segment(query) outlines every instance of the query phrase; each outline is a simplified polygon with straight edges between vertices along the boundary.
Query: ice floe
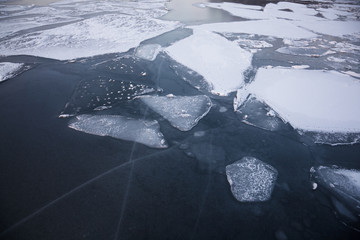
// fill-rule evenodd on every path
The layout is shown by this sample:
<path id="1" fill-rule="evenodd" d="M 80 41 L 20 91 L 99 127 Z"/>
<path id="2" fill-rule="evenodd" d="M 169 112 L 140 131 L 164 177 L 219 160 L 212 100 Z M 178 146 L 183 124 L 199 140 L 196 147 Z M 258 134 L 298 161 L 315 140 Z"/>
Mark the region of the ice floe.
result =
<path id="1" fill-rule="evenodd" d="M 212 104 L 210 98 L 204 95 L 199 95 L 197 96 L 144 96 L 140 97 L 141 101 L 148 105 L 151 109 L 159 114 L 169 121 L 171 125 L 178 129 L 182 131 L 188 131 L 197 125 L 198 121 L 204 117 L 211 110 Z"/>
<path id="2" fill-rule="evenodd" d="M 272 19 L 268 20 L 247 21 L 235 22 L 217 23 L 205 24 L 191 27 L 194 29 L 200 29 L 205 30 L 222 33 L 242 33 L 262 35 L 275 37 L 280 38 L 295 39 L 314 38 L 318 36 L 318 35 L 305 29 L 301 28 L 286 20 L 280 19 Z"/>
<path id="3" fill-rule="evenodd" d="M 152 92 L 156 92 L 156 89 L 146 85 L 120 79 L 103 78 L 99 77 L 94 79 L 81 81 L 75 90 L 73 94 L 60 116 L 61 117 L 66 117 L 95 110 L 102 110 L 110 108 L 120 102 L 132 100 L 137 96 L 148 94 Z"/>
<path id="4" fill-rule="evenodd" d="M 14 77 L 23 66 L 24 65 L 20 63 L 2 62 L 0 64 L 0 82 L 8 79 Z"/>
<path id="5" fill-rule="evenodd" d="M 146 45 L 142 45 L 137 48 L 135 54 L 135 56 L 140 58 L 143 59 L 151 61 L 155 60 L 157 56 L 161 49 L 161 46 L 158 44 L 148 44 Z"/>
<path id="6" fill-rule="evenodd" d="M 236 89 L 243 85 L 244 81 L 243 72 L 251 66 L 252 55 L 251 53 L 240 48 L 237 44 L 226 39 L 217 34 L 202 30 L 194 29 L 194 34 L 186 38 L 175 43 L 171 46 L 165 49 L 166 53 L 176 61 L 184 65 L 202 75 L 206 81 L 210 84 L 210 91 L 215 94 L 226 95 L 231 92 L 236 91 Z"/>
<path id="7" fill-rule="evenodd" d="M 241 202 L 251 202 L 266 201 L 270 199 L 277 177 L 278 173 L 276 169 L 270 165 L 259 160 L 253 157 L 245 157 L 240 160 L 230 165 L 226 166 L 226 172 L 227 178 L 231 188 L 232 193 L 237 200 Z"/>
<path id="8" fill-rule="evenodd" d="M 278 113 L 281 118 L 288 122 L 296 129 L 307 132 L 332 133 L 342 133 L 346 134 L 351 133 L 360 133 L 360 108 L 354 107 L 354 104 L 360 102 L 360 84 L 358 80 L 347 75 L 332 71 L 310 70 L 283 68 L 277 67 L 268 69 L 264 68 L 259 69 L 253 82 L 239 90 L 235 102 L 235 111 L 239 108 L 247 98 L 248 94 L 253 94 L 258 100 L 263 101 Z"/>
<path id="9" fill-rule="evenodd" d="M 299 27 L 307 29 L 316 33 L 340 37 L 348 35 L 360 34 L 360 22 L 358 21 L 320 21 L 316 22 L 310 21 L 298 21 L 293 23 Z"/>
<path id="10" fill-rule="evenodd" d="M 140 143 L 150 147 L 157 148 L 166 148 L 167 144 L 162 133 L 161 134 L 159 125 L 157 121 L 139 120 L 116 115 L 78 115 L 69 125 L 69 127 L 78 131 L 100 136 L 107 136 L 128 141 L 132 141 Z"/>
<path id="11" fill-rule="evenodd" d="M 110 14 L 95 17 L 71 24 L 47 30 L 26 34 L 3 41 L 0 47 L 0 51 L 5 55 L 10 55 L 25 54 L 57 59 L 63 60 L 116 52 L 125 52 L 134 47 L 138 46 L 140 42 L 144 40 L 174 29 L 179 26 L 179 22 L 164 21 L 156 19 L 125 15 Z"/>
<path id="12" fill-rule="evenodd" d="M 311 173 L 317 183 L 318 183 L 330 191 L 337 198 L 345 205 L 340 205 L 341 203 L 335 201 L 334 204 L 337 209 L 341 213 L 352 218 L 351 212 L 355 213 L 359 218 L 360 214 L 360 171 L 352 169 L 346 169 L 335 166 L 320 166 L 311 168 Z M 353 211 L 349 212 L 346 210 L 346 206 Z"/>

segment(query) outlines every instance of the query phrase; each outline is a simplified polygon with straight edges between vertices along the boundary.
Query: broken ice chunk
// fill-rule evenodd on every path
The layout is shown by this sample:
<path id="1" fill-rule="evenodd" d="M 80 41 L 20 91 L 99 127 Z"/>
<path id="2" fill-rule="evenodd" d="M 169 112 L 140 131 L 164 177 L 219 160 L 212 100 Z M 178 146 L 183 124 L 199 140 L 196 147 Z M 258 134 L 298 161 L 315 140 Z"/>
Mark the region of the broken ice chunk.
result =
<path id="1" fill-rule="evenodd" d="M 278 173 L 276 169 L 270 165 L 263 162 L 253 157 L 245 157 L 240 160 L 230 165 L 226 166 L 226 172 L 227 178 L 231 188 L 232 193 L 237 200 L 241 202 L 251 202 L 266 201 L 270 199 L 276 180 Z"/>
<path id="2" fill-rule="evenodd" d="M 100 136 L 108 136 L 119 139 L 141 143 L 150 147 L 157 148 L 166 148 L 167 144 L 162 133 L 161 134 L 159 125 L 157 121 L 150 121 L 134 119 L 116 115 L 80 115 L 75 117 L 74 121 L 72 121 L 69 125 L 70 128 L 87 133 Z"/>
<path id="3" fill-rule="evenodd" d="M 177 128 L 182 131 L 188 131 L 197 125 L 198 121 L 204 117 L 211 109 L 212 105 L 210 98 L 204 95 L 200 95 L 196 96 L 173 96 L 169 97 L 163 96 L 144 96 L 140 98 L 144 103 L 148 105 L 151 109 L 159 114 L 169 121 L 171 125 Z"/>
<path id="4" fill-rule="evenodd" d="M 295 55 L 303 56 L 318 57 L 334 53 L 333 51 L 329 51 L 327 48 L 313 47 L 297 47 L 290 46 L 286 47 L 282 47 L 276 50 L 276 51 L 284 54 Z"/>
<path id="5" fill-rule="evenodd" d="M 2 62 L 1 64 L 0 62 L 0 82 L 3 81 L 4 81 L 15 76 L 20 69 L 22 68 L 23 64 L 17 63 L 6 62 Z"/>
<path id="6" fill-rule="evenodd" d="M 244 79 L 243 72 L 251 66 L 252 55 L 251 53 L 240 48 L 236 43 L 229 41 L 217 34 L 206 31 L 198 30 L 194 30 L 194 35 L 179 41 L 166 49 L 166 53 L 176 61 L 190 68 L 203 76 L 206 81 L 210 83 L 212 93 L 222 95 L 226 95 L 235 90 L 244 84 Z"/>
<path id="7" fill-rule="evenodd" d="M 94 110 L 102 110 L 110 108 L 120 102 L 134 99 L 137 96 L 150 93 L 155 91 L 155 89 L 145 85 L 126 81 L 117 79 L 98 78 L 98 79 L 85 80 L 81 81 L 61 114 L 61 116 L 69 116 Z"/>
<path id="8" fill-rule="evenodd" d="M 353 133 L 360 134 L 360 108 L 356 105 L 360 100 L 360 84 L 358 80 L 347 75 L 332 71 L 311 70 L 284 68 L 277 67 L 269 69 L 262 68 L 258 70 L 254 80 L 248 85 L 238 91 L 237 98 L 234 105 L 236 110 L 244 101 L 249 94 L 253 94 L 258 99 L 269 105 L 272 109 L 278 113 L 280 117 L 291 124 L 296 129 L 300 131 L 326 133 L 330 133 L 335 137 L 344 134 Z"/>
<path id="9" fill-rule="evenodd" d="M 348 207 L 352 212 L 356 212 L 359 217 L 360 215 L 360 171 L 351 169 L 343 169 L 336 166 L 330 166 L 332 167 L 324 166 L 319 166 L 310 170 L 312 175 L 319 184 L 326 188 L 339 199 L 343 203 L 334 205 L 339 210 Z M 340 213 L 346 212 L 345 210 L 341 210 Z M 338 207 L 342 205 L 342 208 Z M 350 214 L 344 214 L 348 216 Z"/>
<path id="10" fill-rule="evenodd" d="M 148 45 L 144 45 L 140 46 L 136 49 L 135 56 L 143 59 L 151 61 L 155 60 L 157 56 L 161 49 L 161 46 L 158 44 L 146 44 Z"/>
<path id="11" fill-rule="evenodd" d="M 245 102 L 236 110 L 239 114 L 242 122 L 263 129 L 271 131 L 277 131 L 286 127 L 284 123 L 271 108 L 264 103 L 258 100 L 253 96 L 249 96 Z"/>

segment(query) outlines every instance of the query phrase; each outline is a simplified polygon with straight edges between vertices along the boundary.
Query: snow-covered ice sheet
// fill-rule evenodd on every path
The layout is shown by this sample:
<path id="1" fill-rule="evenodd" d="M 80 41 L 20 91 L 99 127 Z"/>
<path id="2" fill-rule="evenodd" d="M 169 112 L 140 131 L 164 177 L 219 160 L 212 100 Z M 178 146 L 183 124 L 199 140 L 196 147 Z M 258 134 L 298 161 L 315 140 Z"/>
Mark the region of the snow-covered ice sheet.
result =
<path id="1" fill-rule="evenodd" d="M 151 109 L 159 114 L 169 121 L 171 125 L 177 128 L 182 131 L 188 131 L 197 125 L 198 121 L 204 117 L 211 110 L 212 104 L 210 98 L 204 95 L 190 96 L 175 96 L 171 95 L 169 96 L 146 96 L 140 97 L 141 100 L 151 108 Z"/>
<path id="2" fill-rule="evenodd" d="M 137 48 L 135 54 L 135 56 L 143 59 L 151 61 L 155 60 L 158 54 L 161 50 L 161 46 L 158 44 L 145 44 L 147 45 L 142 45 Z"/>
<path id="3" fill-rule="evenodd" d="M 175 43 L 171 46 L 165 49 L 166 53 L 176 61 L 188 67 L 203 76 L 206 81 L 210 84 L 211 92 L 215 94 L 224 95 L 234 91 L 244 84 L 243 72 L 251 66 L 252 55 L 251 53 L 240 48 L 237 44 L 226 39 L 217 34 L 202 30 L 194 29 L 194 34 L 189 37 Z"/>
<path id="4" fill-rule="evenodd" d="M 268 20 L 257 20 L 251 21 L 231 22 L 219 23 L 205 24 L 191 27 L 194 29 L 200 29 L 205 30 L 222 33 L 242 33 L 262 35 L 275 37 L 280 38 L 294 39 L 298 39 L 313 38 L 318 36 L 318 35 L 307 30 L 294 25 L 294 24 L 286 20 L 280 19 L 272 19 Z"/>
<path id="5" fill-rule="evenodd" d="M 350 35 L 359 34 L 360 32 L 360 22 L 358 21 L 320 21 L 316 22 L 310 21 L 295 21 L 297 22 L 293 22 L 296 26 L 307 29 L 316 33 L 317 33 L 334 36 L 339 37 Z"/>
<path id="6" fill-rule="evenodd" d="M 19 70 L 23 67 L 23 64 L 19 63 L 3 62 L 1 62 L 0 65 L 0 82 L 3 81 L 4 81 L 15 76 Z"/>
<path id="7" fill-rule="evenodd" d="M 11 55 L 24 54 L 64 60 L 117 52 L 125 52 L 134 47 L 138 46 L 140 42 L 146 39 L 151 38 L 174 29 L 179 26 L 179 22 L 166 21 L 138 16 L 134 16 L 113 14 L 108 14 L 94 17 L 83 21 L 43 31 L 31 33 L 16 37 L 10 39 L 2 42 L 0 46 L 0 52 L 5 55 Z"/>
<path id="8" fill-rule="evenodd" d="M 162 133 L 160 131 L 160 127 L 157 121 L 139 120 L 117 115 L 78 115 L 69 125 L 69 127 L 78 131 L 100 136 L 107 136 L 128 141 L 132 141 L 136 142 L 155 148 L 166 148 L 167 144 Z"/>
<path id="9" fill-rule="evenodd" d="M 282 68 L 278 67 L 270 69 L 263 68 L 259 69 L 253 82 L 239 90 L 235 102 L 235 110 L 242 104 L 249 94 L 253 94 L 258 99 L 263 101 L 276 111 L 283 119 L 291 124 L 295 129 L 313 132 L 336 133 L 360 133 L 360 108 L 357 107 L 357 103 L 360 102 L 360 82 L 356 79 L 347 75 L 332 71 L 310 70 Z"/>
<path id="10" fill-rule="evenodd" d="M 253 157 L 245 157 L 240 160 L 230 165 L 226 166 L 226 172 L 227 178 L 231 188 L 232 193 L 237 200 L 241 202 L 253 202 L 266 201 L 270 199 L 277 177 L 278 173 L 276 169 L 270 165 L 259 160 Z"/>

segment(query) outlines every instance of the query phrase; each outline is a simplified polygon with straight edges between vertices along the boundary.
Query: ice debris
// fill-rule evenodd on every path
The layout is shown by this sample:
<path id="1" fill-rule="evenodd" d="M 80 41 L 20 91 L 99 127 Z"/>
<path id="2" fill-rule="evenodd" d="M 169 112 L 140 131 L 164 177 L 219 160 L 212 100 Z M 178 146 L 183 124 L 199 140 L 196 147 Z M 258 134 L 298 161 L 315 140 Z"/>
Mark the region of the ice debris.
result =
<path id="1" fill-rule="evenodd" d="M 161 46 L 158 44 L 149 44 L 145 45 L 142 45 L 137 48 L 135 54 L 135 56 L 146 60 L 151 61 L 155 60 L 157 56 L 161 49 Z"/>
<path id="2" fill-rule="evenodd" d="M 268 105 L 284 120 L 289 123 L 296 129 L 300 131 L 324 133 L 330 133 L 334 136 L 338 134 L 360 133 L 360 108 L 354 107 L 354 103 L 360 102 L 360 84 L 357 79 L 334 71 L 308 70 L 276 67 L 271 69 L 260 68 L 257 73 L 254 80 L 249 84 L 238 90 L 237 97 L 234 103 L 235 111 L 244 103 L 250 93 L 259 100 L 264 102 Z"/>
<path id="3" fill-rule="evenodd" d="M 197 125 L 198 121 L 204 117 L 211 109 L 212 105 L 210 98 L 204 95 L 200 95 L 196 96 L 173 96 L 169 97 L 165 96 L 144 96 L 140 97 L 141 101 L 148 105 L 151 109 L 159 114 L 169 121 L 171 125 L 178 129 L 182 131 L 188 131 Z"/>
<path id="4" fill-rule="evenodd" d="M 153 148 L 165 148 L 168 146 L 165 140 L 163 135 L 160 131 L 160 127 L 157 121 L 139 120 L 117 115 L 78 115 L 69 125 L 69 127 L 78 131 L 100 136 L 109 136 L 118 139 L 137 142 Z"/>
<path id="5" fill-rule="evenodd" d="M 276 169 L 270 165 L 263 162 L 253 157 L 245 157 L 240 160 L 230 165 L 226 166 L 226 172 L 227 178 L 231 188 L 232 193 L 237 200 L 241 202 L 251 202 L 266 201 L 270 199 L 277 177 L 278 173 Z"/>
<path id="6" fill-rule="evenodd" d="M 237 44 L 226 39 L 215 33 L 195 29 L 193 35 L 177 42 L 165 49 L 166 53 L 176 61 L 188 67 L 203 76 L 206 81 L 210 84 L 212 93 L 222 95 L 226 95 L 231 92 L 236 91 L 236 89 L 243 85 L 244 81 L 243 72 L 251 66 L 252 55 L 251 53 L 240 48 Z"/>
<path id="7" fill-rule="evenodd" d="M 1 62 L 0 65 L 0 82 L 3 81 L 4 81 L 15 76 L 19 70 L 23 67 L 23 64 L 19 63 L 3 62 Z"/>

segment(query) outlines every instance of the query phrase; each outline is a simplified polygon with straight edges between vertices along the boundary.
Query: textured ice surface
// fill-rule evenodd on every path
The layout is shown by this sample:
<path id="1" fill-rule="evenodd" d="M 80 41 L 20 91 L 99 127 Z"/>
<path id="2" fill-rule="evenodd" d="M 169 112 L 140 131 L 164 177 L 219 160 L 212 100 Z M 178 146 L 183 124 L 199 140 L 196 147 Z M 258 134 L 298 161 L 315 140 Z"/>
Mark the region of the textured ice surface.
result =
<path id="1" fill-rule="evenodd" d="M 319 166 L 311 169 L 311 173 L 315 178 L 317 182 L 326 188 L 331 192 L 344 203 L 348 206 L 358 214 L 360 214 L 360 171 L 352 169 L 343 169 L 336 166 L 330 166 L 332 167 L 324 166 Z"/>
<path id="2" fill-rule="evenodd" d="M 143 59 L 151 61 L 155 60 L 157 56 L 161 49 L 161 46 L 158 44 L 149 44 L 145 45 L 142 45 L 137 48 L 135 54 L 135 56 Z"/>
<path id="3" fill-rule="evenodd" d="M 300 27 L 310 30 L 317 33 L 323 34 L 340 37 L 346 35 L 360 34 L 360 22 L 358 21 L 320 21 L 316 22 L 310 21 L 299 21 L 297 22 L 293 23 Z"/>
<path id="4" fill-rule="evenodd" d="M 306 56 L 317 57 L 327 55 L 332 53 L 334 53 L 325 48 L 321 49 L 322 48 L 310 47 L 296 47 L 290 46 L 288 47 L 282 47 L 276 50 L 278 52 L 286 54 L 301 56 Z"/>
<path id="5" fill-rule="evenodd" d="M 132 48 L 137 46 L 143 40 L 154 37 L 165 32 L 172 30 L 180 25 L 176 22 L 171 22 L 137 16 L 110 14 L 106 15 L 98 16 L 83 21 L 47 30 L 26 34 L 3 41 L 0 47 L 0 53 L 7 55 L 16 55 L 23 54 L 32 55 L 63 60 L 97 55 L 116 52 L 125 52 Z"/>
<path id="6" fill-rule="evenodd" d="M 63 117 L 75 115 L 75 114 L 88 112 L 94 110 L 101 110 L 109 108 L 123 101 L 131 100 L 138 96 L 151 93 L 156 91 L 155 89 L 146 85 L 123 80 L 119 79 L 103 78 L 95 78 L 97 79 L 85 80 L 81 81 L 75 90 L 73 94 L 60 116 Z"/>
<path id="7" fill-rule="evenodd" d="M 243 202 L 251 202 L 266 201 L 270 199 L 276 180 L 278 173 L 276 169 L 270 165 L 263 162 L 253 157 L 245 157 L 240 160 L 230 165 L 226 166 L 226 172 L 227 178 L 231 188 L 232 193 L 237 200 Z"/>
<path id="8" fill-rule="evenodd" d="M 264 103 L 258 100 L 254 97 L 250 95 L 247 99 L 237 110 L 240 114 L 241 121 L 247 124 L 267 130 L 272 131 L 277 131 L 284 128 L 285 126 L 284 122 L 283 122 L 271 108 Z"/>
<path id="9" fill-rule="evenodd" d="M 166 148 L 167 144 L 162 133 L 161 134 L 159 125 L 157 121 L 151 121 L 134 119 L 116 115 L 80 115 L 75 117 L 74 121 L 69 124 L 70 128 L 87 133 L 100 136 L 107 136 L 128 141 L 132 141 L 136 142 L 155 148 Z"/>
<path id="10" fill-rule="evenodd" d="M 22 68 L 23 64 L 19 63 L 3 62 L 1 62 L 0 65 L 0 82 L 3 81 L 7 80 L 7 79 L 11 78 L 16 75 L 18 71 Z"/>
<path id="11" fill-rule="evenodd" d="M 205 24 L 197 26 L 193 26 L 192 28 L 205 30 L 223 33 L 242 33 L 262 35 L 275 37 L 280 38 L 294 39 L 313 38 L 317 36 L 316 34 L 304 29 L 297 26 L 286 20 L 278 19 L 271 19 L 269 20 L 248 21 L 236 22 L 217 23 L 209 24 Z"/>
<path id="12" fill-rule="evenodd" d="M 169 121 L 171 125 L 177 128 L 182 131 L 188 131 L 197 125 L 198 121 L 204 117 L 210 110 L 212 105 L 210 98 L 204 95 L 199 95 L 197 96 L 144 96 L 140 98 L 144 103 L 148 105 L 151 109 L 159 114 Z"/>
<path id="13" fill-rule="evenodd" d="M 203 76 L 206 81 L 210 84 L 211 92 L 215 94 L 226 95 L 243 85 L 243 72 L 251 66 L 252 55 L 251 53 L 240 48 L 237 44 L 226 39 L 217 34 L 206 31 L 195 29 L 193 35 L 173 44 L 165 50 L 168 55 L 178 62 L 188 67 Z"/>
<path id="14" fill-rule="evenodd" d="M 270 69 L 262 68 L 258 70 L 253 82 L 238 91 L 237 98 L 235 102 L 235 110 L 246 99 L 247 95 L 251 93 L 258 99 L 265 102 L 279 114 L 281 118 L 290 123 L 294 128 L 306 131 L 322 132 L 327 133 L 360 133 L 360 108 L 357 107 L 356 103 L 360 102 L 360 84 L 358 80 L 350 76 L 332 71 L 311 70 L 280 68 L 274 68 Z"/>

